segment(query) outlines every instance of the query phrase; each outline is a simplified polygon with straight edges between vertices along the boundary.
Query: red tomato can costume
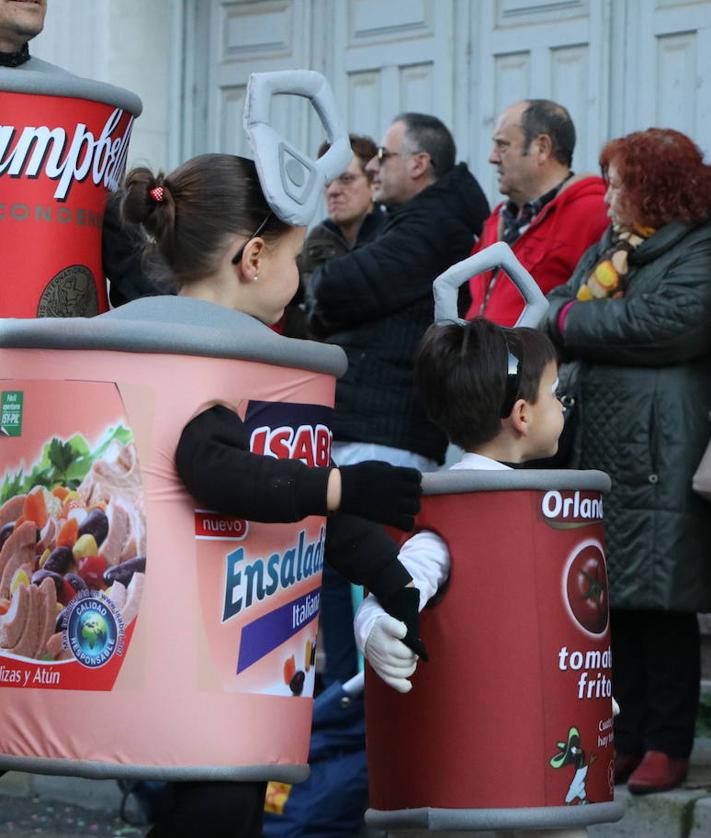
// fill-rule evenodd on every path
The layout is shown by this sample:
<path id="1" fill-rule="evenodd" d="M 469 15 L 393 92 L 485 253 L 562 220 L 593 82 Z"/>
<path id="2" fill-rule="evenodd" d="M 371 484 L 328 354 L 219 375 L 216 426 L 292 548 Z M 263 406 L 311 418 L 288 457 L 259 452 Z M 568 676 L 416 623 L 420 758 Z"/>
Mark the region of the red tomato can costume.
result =
<path id="1" fill-rule="evenodd" d="M 141 101 L 135 94 L 113 86 L 77 77 L 49 64 L 33 60 L 27 65 L 37 69 L 0 69 L 0 311 L 0 317 L 51 317 L 92 316 L 108 309 L 106 285 L 102 268 L 101 243 L 103 213 L 108 193 L 116 189 L 123 175 L 133 121 L 142 111 Z"/>
<path id="2" fill-rule="evenodd" d="M 370 825 L 384 829 L 480 830 L 518 828 L 562 828 L 620 819 L 624 810 L 614 799 L 611 663 L 603 521 L 603 493 L 609 489 L 609 478 L 601 472 L 526 470 L 480 472 L 459 470 L 423 476 L 425 499 L 416 527 L 438 533 L 450 550 L 451 570 L 447 583 L 421 615 L 421 633 L 431 659 L 418 665 L 411 693 L 401 694 L 387 686 L 369 669 L 366 678 L 366 709 L 370 807 L 366 819 Z M 520 286 L 529 304 L 517 325 L 535 325 L 545 304 L 535 286 L 521 279 L 522 269 L 506 245 L 497 245 L 449 269 L 435 284 L 436 319 L 449 319 L 457 285 L 472 273 L 501 264 Z"/>
<path id="3" fill-rule="evenodd" d="M 232 406 L 249 431 L 253 452 L 329 465 L 335 377 L 345 372 L 346 357 L 339 348 L 284 338 L 247 315 L 181 296 L 142 299 L 97 318 L 0 319 L 0 750 L 0 768 L 99 777 L 212 780 L 301 780 L 306 778 L 314 678 L 314 659 L 325 536 L 325 519 L 315 515 L 293 524 L 259 524 L 197 508 L 175 472 L 174 457 L 181 431 L 193 416 L 218 401 Z M 336 152 L 325 164 L 301 157 L 283 140 L 259 161 L 259 169 L 287 169 L 268 194 L 272 208 L 302 224 L 328 173 L 339 174 L 351 159 L 350 147 L 319 74 L 302 72 L 262 75 L 249 89 L 247 98 L 259 104 L 259 91 L 302 94 L 315 102 Z M 311 191 L 301 189 L 308 180 L 298 165 L 310 172 Z M 279 181 L 293 194 L 279 194 Z"/>

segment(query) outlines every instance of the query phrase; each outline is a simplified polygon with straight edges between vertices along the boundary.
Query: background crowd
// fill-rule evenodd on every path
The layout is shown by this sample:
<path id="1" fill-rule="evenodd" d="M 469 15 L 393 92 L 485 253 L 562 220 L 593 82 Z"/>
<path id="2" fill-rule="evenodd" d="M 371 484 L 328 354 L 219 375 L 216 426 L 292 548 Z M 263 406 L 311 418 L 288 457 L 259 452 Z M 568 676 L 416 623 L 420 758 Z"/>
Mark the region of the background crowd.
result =
<path id="1" fill-rule="evenodd" d="M 503 200 L 490 214 L 473 177 L 444 152 L 448 129 L 432 117 L 408 113 L 397 116 L 368 162 L 356 155 L 359 178 L 329 185 L 327 195 L 329 218 L 313 232 L 304 249 L 305 316 L 308 335 L 343 345 L 349 355 L 350 371 L 337 389 L 335 434 L 344 452 L 374 441 L 367 454 L 430 469 L 442 462 L 443 448 L 423 417 L 412 384 L 413 350 L 432 318 L 431 282 L 437 274 L 466 255 L 466 232 L 477 237 L 471 253 L 505 240 L 548 297 L 551 306 L 542 326 L 559 349 L 561 388 L 571 404 L 561 456 L 545 464 L 600 469 L 613 478 L 606 514 L 615 691 L 622 709 L 616 721 L 616 779 L 639 793 L 675 787 L 686 775 L 699 699 L 700 658 L 697 613 L 711 609 L 711 526 L 704 501 L 692 492 L 692 477 L 708 442 L 711 401 L 711 169 L 691 139 L 676 131 L 653 128 L 611 141 L 600 152 L 600 175 L 572 171 L 576 129 L 564 107 L 548 100 L 526 100 L 504 110 L 496 124 L 489 161 L 495 167 Z M 466 318 L 482 316 L 504 326 L 514 325 L 524 305 L 520 294 L 502 271 L 488 271 L 470 279 Z M 376 206 L 349 202 L 350 190 L 363 189 L 369 178 Z M 324 227 L 341 244 L 341 255 L 316 243 Z M 353 236 L 354 215 L 367 230 L 379 224 L 373 239 Z M 404 460 L 405 451 L 428 458 Z"/>

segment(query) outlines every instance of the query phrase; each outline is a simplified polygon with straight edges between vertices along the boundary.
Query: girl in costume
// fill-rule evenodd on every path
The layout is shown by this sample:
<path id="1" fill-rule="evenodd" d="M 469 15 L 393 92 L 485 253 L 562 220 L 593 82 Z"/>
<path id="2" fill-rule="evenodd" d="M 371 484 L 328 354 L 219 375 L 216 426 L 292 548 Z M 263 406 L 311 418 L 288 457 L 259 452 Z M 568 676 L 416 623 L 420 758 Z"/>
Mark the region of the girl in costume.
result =
<path id="1" fill-rule="evenodd" d="M 260 522 L 293 522 L 310 515 L 329 515 L 325 557 L 352 581 L 372 589 L 390 612 L 409 626 L 406 641 L 419 652 L 416 590 L 408 586 L 412 578 L 397 560 L 397 549 L 384 532 L 364 519 L 411 529 L 419 506 L 420 476 L 416 470 L 397 468 L 381 462 L 368 462 L 346 467 L 309 467 L 298 461 L 251 454 L 249 436 L 238 414 L 228 405 L 217 402 L 190 420 L 183 430 L 175 455 L 175 466 L 188 491 L 202 505 L 220 513 Z M 147 254 L 155 275 L 172 280 L 181 296 L 198 301 L 207 325 L 221 318 L 221 307 L 245 313 L 267 327 L 279 320 L 298 286 L 296 259 L 302 247 L 305 228 L 292 226 L 281 221 L 266 202 L 254 162 L 233 155 L 209 154 L 188 161 L 166 177 L 143 168 L 133 169 L 126 178 L 121 210 L 126 221 L 141 224 L 148 236 Z M 265 782 L 183 782 L 172 784 L 173 803 L 151 830 L 150 836 L 210 835 L 221 836 L 260 836 Z"/>

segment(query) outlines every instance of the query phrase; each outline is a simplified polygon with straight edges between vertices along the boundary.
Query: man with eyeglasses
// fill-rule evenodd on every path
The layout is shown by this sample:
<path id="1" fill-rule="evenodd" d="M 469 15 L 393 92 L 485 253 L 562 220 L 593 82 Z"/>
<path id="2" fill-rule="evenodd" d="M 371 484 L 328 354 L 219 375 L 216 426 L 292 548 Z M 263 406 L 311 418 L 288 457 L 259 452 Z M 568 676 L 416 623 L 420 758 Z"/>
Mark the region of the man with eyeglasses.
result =
<path id="1" fill-rule="evenodd" d="M 455 166 L 455 143 L 447 127 L 434 116 L 405 112 L 396 117 L 386 132 L 381 145 L 365 168 L 373 177 L 374 199 L 387 206 L 387 221 L 375 240 L 327 262 L 312 273 L 307 306 L 308 325 L 312 333 L 345 349 L 349 364 L 348 372 L 337 383 L 334 428 L 334 461 L 344 463 L 376 458 L 429 471 L 443 461 L 447 443 L 443 434 L 428 421 L 412 387 L 413 361 L 420 339 L 433 319 L 432 281 L 448 267 L 467 256 L 489 210 L 485 196 L 463 162 Z"/>
<path id="2" fill-rule="evenodd" d="M 603 198 L 605 187 L 601 177 L 590 174 L 573 174 L 571 167 L 576 137 L 574 125 L 568 112 L 563 106 L 548 100 L 525 100 L 503 111 L 496 124 L 489 161 L 497 170 L 499 190 L 508 199 L 497 206 L 485 223 L 483 233 L 473 252 L 481 250 L 500 240 L 508 243 L 544 293 L 568 281 L 584 251 L 600 239 L 609 222 Z M 488 271 L 471 278 L 470 288 L 472 303 L 466 317 L 484 316 L 502 326 L 513 326 L 523 309 L 523 298 L 505 274 L 498 271 Z"/>

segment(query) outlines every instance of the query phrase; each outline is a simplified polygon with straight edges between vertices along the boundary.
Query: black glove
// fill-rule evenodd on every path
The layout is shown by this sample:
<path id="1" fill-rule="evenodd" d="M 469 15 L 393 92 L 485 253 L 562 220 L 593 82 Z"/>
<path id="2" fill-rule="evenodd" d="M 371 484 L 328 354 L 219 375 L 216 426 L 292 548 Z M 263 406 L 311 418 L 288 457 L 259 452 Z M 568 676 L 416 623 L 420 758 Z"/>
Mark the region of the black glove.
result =
<path id="1" fill-rule="evenodd" d="M 429 660 L 427 651 L 420 637 L 419 604 L 419 591 L 414 587 L 406 587 L 398 590 L 384 601 L 380 601 L 383 608 L 391 616 L 405 623 L 408 632 L 402 642 L 424 661 Z"/>
<path id="2" fill-rule="evenodd" d="M 393 466 L 383 461 L 368 461 L 338 468 L 341 474 L 341 500 L 340 511 L 353 514 L 379 523 L 393 526 L 402 530 L 409 531 L 413 529 L 415 516 L 420 509 L 421 485 L 421 473 L 415 469 Z"/>

